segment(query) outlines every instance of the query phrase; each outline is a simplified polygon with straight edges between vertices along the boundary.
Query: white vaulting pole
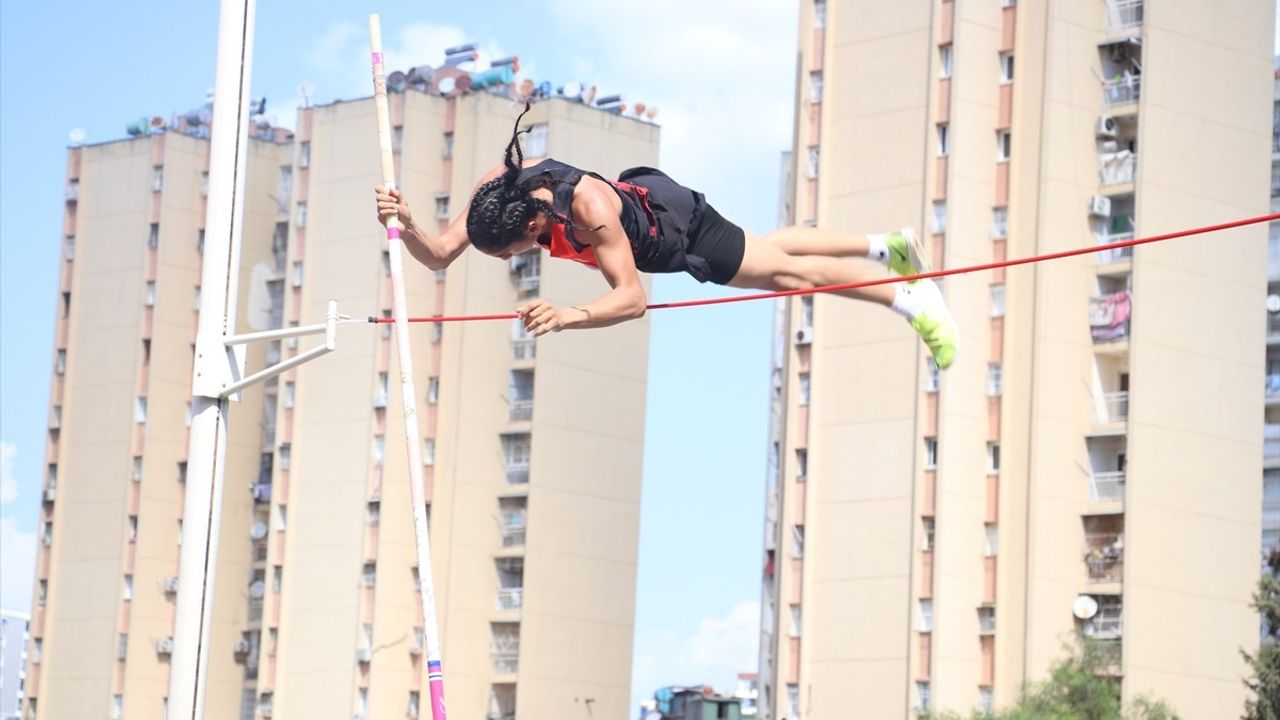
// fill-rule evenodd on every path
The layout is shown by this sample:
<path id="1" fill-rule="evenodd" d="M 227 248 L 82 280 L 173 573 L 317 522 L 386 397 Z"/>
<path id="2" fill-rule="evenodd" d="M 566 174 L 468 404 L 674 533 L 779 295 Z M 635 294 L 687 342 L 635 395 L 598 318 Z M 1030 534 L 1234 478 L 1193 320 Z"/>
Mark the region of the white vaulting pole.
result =
<path id="1" fill-rule="evenodd" d="M 408 452 L 409 470 L 419 573 L 419 587 L 424 619 L 424 631 L 432 720 L 445 720 L 446 714 L 443 691 L 443 679 L 429 539 L 426 516 L 420 439 L 408 328 L 403 272 L 401 226 L 397 216 L 392 216 L 387 223 L 387 232 L 393 300 L 395 335 L 402 399 L 406 447 Z M 384 186 L 390 189 L 396 188 L 388 103 L 386 89 L 379 16 L 372 13 L 369 17 L 375 104 L 377 118 L 381 171 Z"/>
<path id="2" fill-rule="evenodd" d="M 223 339 L 234 327 L 236 309 L 249 107 L 248 97 L 255 0 L 222 0 L 219 27 L 202 284 L 193 379 L 193 400 L 174 629 L 174 644 L 170 665 L 167 718 L 202 720 L 207 692 L 213 598 L 224 481 L 228 400 L 221 397 L 223 391 L 243 370 L 235 352 L 228 349 Z"/>

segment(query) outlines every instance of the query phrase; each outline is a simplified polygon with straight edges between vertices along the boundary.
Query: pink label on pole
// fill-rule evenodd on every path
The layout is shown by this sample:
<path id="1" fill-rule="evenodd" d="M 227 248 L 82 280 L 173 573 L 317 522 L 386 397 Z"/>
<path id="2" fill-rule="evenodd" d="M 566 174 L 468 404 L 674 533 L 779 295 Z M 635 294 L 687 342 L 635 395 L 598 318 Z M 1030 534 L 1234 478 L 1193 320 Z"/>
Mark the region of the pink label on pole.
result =
<path id="1" fill-rule="evenodd" d="M 381 52 L 373 52 L 371 56 L 372 56 L 372 61 L 374 65 L 382 64 L 383 60 L 383 56 Z"/>
<path id="2" fill-rule="evenodd" d="M 400 239 L 400 229 L 395 227 L 391 227 L 387 229 L 387 238 Z"/>

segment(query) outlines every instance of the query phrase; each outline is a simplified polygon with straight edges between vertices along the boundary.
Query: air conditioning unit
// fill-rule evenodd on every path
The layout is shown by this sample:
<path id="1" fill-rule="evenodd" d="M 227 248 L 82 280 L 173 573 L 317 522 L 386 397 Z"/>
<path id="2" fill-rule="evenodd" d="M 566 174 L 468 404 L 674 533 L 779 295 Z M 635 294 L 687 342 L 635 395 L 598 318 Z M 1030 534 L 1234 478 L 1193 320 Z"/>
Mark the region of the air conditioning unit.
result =
<path id="1" fill-rule="evenodd" d="M 244 639 L 239 639 L 234 643 L 233 648 L 234 653 L 238 655 L 248 654 L 250 647 L 248 640 Z"/>
<path id="2" fill-rule="evenodd" d="M 1115 138 L 1117 133 L 1118 124 L 1115 118 L 1111 116 L 1100 116 L 1097 121 L 1095 131 L 1096 137 L 1107 138 Z"/>
<path id="3" fill-rule="evenodd" d="M 170 655 L 173 651 L 174 643 L 173 638 L 167 637 L 156 641 L 156 652 L 162 655 Z"/>
<path id="4" fill-rule="evenodd" d="M 179 582 L 179 578 L 175 576 L 164 578 L 164 592 L 167 594 L 172 594 L 178 592 Z"/>
<path id="5" fill-rule="evenodd" d="M 359 647 L 357 650 L 357 658 L 359 662 L 364 663 L 371 662 L 372 656 L 372 649 L 369 647 Z"/>
<path id="6" fill-rule="evenodd" d="M 1103 196 L 1091 196 L 1089 203 L 1089 213 L 1091 216 L 1110 217 L 1111 213 L 1111 202 L 1110 198 Z"/>
<path id="7" fill-rule="evenodd" d="M 808 345 L 812 343 L 814 331 L 812 327 L 803 327 L 797 331 L 795 342 L 796 345 Z"/>

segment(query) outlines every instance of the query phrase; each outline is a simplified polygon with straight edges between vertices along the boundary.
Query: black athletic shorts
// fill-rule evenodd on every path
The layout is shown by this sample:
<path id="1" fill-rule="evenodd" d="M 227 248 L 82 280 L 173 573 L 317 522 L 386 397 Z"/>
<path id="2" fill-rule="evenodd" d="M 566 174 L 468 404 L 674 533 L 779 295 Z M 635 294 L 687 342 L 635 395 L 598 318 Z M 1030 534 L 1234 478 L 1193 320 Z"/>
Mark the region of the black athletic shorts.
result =
<path id="1" fill-rule="evenodd" d="M 725 285 L 736 275 L 744 258 L 746 241 L 743 229 L 724 218 L 707 203 L 703 195 L 679 184 L 662 172 L 652 168 L 638 167 L 623 172 L 619 177 L 620 181 L 643 187 L 648 191 L 647 200 L 658 226 L 658 234 L 644 243 L 632 243 L 638 269 L 647 272 L 687 272 L 699 281 Z"/>

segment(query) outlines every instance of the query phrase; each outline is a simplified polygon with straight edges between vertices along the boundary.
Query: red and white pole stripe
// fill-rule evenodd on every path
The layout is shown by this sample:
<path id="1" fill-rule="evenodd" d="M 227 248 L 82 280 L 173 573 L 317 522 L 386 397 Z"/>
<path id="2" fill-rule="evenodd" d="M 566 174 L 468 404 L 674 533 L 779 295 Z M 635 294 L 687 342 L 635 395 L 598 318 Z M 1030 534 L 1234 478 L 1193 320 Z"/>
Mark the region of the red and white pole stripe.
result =
<path id="1" fill-rule="evenodd" d="M 395 336 L 404 419 L 419 574 L 419 587 L 424 619 L 425 646 L 432 720 L 446 720 L 443 688 L 443 678 L 430 548 L 426 515 L 420 436 L 406 308 L 402 255 L 403 251 L 398 217 L 392 216 L 386 222 L 395 323 Z M 379 16 L 372 13 L 369 17 L 375 106 L 377 115 L 379 147 L 383 185 L 389 189 L 395 189 L 395 178 L 390 121 L 384 69 Z"/>

